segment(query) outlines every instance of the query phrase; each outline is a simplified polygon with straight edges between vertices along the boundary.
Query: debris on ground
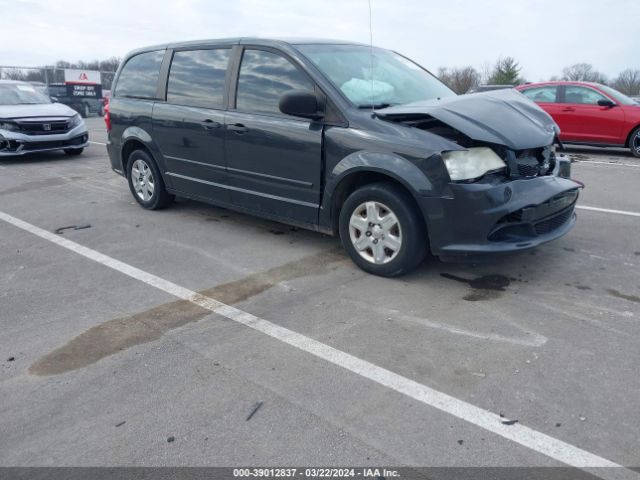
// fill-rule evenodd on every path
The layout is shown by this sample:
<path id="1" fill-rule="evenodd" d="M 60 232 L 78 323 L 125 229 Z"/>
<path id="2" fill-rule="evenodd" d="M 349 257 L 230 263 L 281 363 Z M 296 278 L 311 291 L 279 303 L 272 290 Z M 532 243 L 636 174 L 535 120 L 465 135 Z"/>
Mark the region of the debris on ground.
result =
<path id="1" fill-rule="evenodd" d="M 263 403 L 264 402 L 260 401 L 255 404 L 253 409 L 249 415 L 246 419 L 246 421 L 249 421 L 254 415 L 262 405 Z"/>
<path id="2" fill-rule="evenodd" d="M 71 229 L 75 230 L 79 230 L 91 228 L 91 224 L 84 224 L 80 225 L 73 225 L 61 227 L 57 228 L 55 231 L 56 234 L 62 234 L 65 230 L 69 230 Z"/>
<path id="3" fill-rule="evenodd" d="M 170 443 L 174 442 L 175 441 L 175 437 L 174 436 L 170 436 L 167 438 L 167 442 Z"/>
<path id="4" fill-rule="evenodd" d="M 123 421 L 115 425 L 115 427 L 119 427 L 125 424 L 126 422 L 127 421 Z"/>
<path id="5" fill-rule="evenodd" d="M 518 420 L 505 420 L 501 422 L 503 425 L 507 425 L 510 426 L 515 424 L 518 423 Z"/>

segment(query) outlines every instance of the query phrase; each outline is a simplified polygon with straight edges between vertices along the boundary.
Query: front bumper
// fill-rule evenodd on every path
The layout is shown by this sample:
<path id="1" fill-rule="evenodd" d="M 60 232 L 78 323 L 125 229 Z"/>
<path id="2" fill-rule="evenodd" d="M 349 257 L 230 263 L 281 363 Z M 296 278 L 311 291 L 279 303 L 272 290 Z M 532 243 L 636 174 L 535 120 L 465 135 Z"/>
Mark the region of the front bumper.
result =
<path id="1" fill-rule="evenodd" d="M 58 150 L 71 149 L 79 149 L 87 147 L 89 136 L 88 131 L 85 125 L 81 124 L 65 133 L 46 135 L 28 135 L 16 132 L 4 130 L 0 130 L 0 157 L 25 155 L 31 153 L 38 153 Z"/>
<path id="2" fill-rule="evenodd" d="M 433 254 L 443 257 L 459 257 L 526 250 L 561 237 L 574 226 L 576 218 L 574 210 L 582 185 L 568 178 L 559 177 L 557 167 L 554 174 L 530 179 L 511 180 L 466 184 L 451 183 L 449 195 L 441 197 L 421 197 L 419 201 L 427 222 L 430 244 Z"/>

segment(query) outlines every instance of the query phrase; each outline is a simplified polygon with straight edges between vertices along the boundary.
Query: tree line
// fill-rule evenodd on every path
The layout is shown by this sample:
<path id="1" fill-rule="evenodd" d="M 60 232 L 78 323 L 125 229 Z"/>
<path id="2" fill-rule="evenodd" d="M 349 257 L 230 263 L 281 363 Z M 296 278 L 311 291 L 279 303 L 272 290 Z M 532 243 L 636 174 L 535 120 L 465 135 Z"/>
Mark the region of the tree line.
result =
<path id="1" fill-rule="evenodd" d="M 527 82 L 521 75 L 521 67 L 514 57 L 500 57 L 493 66 L 487 63 L 479 70 L 472 66 L 456 67 L 440 67 L 436 76 L 456 93 L 462 94 L 481 84 L 502 85 L 519 85 Z M 10 68 L 0 69 L 0 78 L 15 80 L 56 83 L 64 82 L 64 68 L 102 71 L 103 89 L 109 89 L 115 73 L 122 59 L 116 57 L 112 57 L 104 60 L 70 62 L 63 60 L 57 61 L 54 66 L 41 67 L 32 69 Z M 623 71 L 615 78 L 611 79 L 597 70 L 590 63 L 577 63 L 564 68 L 561 75 L 550 77 L 551 81 L 559 80 L 596 82 L 608 85 L 627 95 L 640 95 L 640 69 L 627 69 Z"/>
<path id="2" fill-rule="evenodd" d="M 518 62 L 512 57 L 504 57 L 498 59 L 494 65 L 485 64 L 480 71 L 471 66 L 457 67 L 441 67 L 438 71 L 437 77 L 458 94 L 466 93 L 470 89 L 482 84 L 499 85 L 519 85 L 527 82 L 521 75 L 521 68 Z M 617 77 L 610 79 L 588 63 L 577 63 L 564 68 L 561 75 L 550 77 L 550 81 L 564 80 L 569 81 L 583 81 L 601 83 L 612 87 L 627 95 L 640 95 L 640 69 L 627 69 L 621 72 Z"/>

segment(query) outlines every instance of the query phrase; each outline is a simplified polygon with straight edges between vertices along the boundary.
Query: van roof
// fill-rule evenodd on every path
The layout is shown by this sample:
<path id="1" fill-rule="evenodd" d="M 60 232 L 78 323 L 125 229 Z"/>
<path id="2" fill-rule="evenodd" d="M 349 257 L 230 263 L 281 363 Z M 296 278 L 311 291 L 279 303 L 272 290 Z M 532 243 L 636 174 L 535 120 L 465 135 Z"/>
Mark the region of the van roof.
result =
<path id="1" fill-rule="evenodd" d="M 234 37 L 236 38 L 206 39 L 167 43 L 140 48 L 133 51 L 128 55 L 149 51 L 171 48 L 182 48 L 191 46 L 222 45 L 250 44 L 276 47 L 279 46 L 286 46 L 310 44 L 358 45 L 363 46 L 369 45 L 357 42 L 333 39 L 323 38 L 286 37 L 280 38 L 246 37 Z"/>

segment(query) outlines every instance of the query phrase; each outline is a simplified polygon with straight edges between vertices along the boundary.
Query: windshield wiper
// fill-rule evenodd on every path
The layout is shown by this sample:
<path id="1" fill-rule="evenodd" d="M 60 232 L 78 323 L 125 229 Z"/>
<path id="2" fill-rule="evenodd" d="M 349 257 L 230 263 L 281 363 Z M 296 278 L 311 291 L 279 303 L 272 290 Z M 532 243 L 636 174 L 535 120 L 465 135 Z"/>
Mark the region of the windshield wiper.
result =
<path id="1" fill-rule="evenodd" d="M 366 104 L 358 105 L 357 109 L 374 109 L 374 110 L 386 108 L 394 105 L 395 104 L 387 103 L 381 103 L 377 104 Z"/>

